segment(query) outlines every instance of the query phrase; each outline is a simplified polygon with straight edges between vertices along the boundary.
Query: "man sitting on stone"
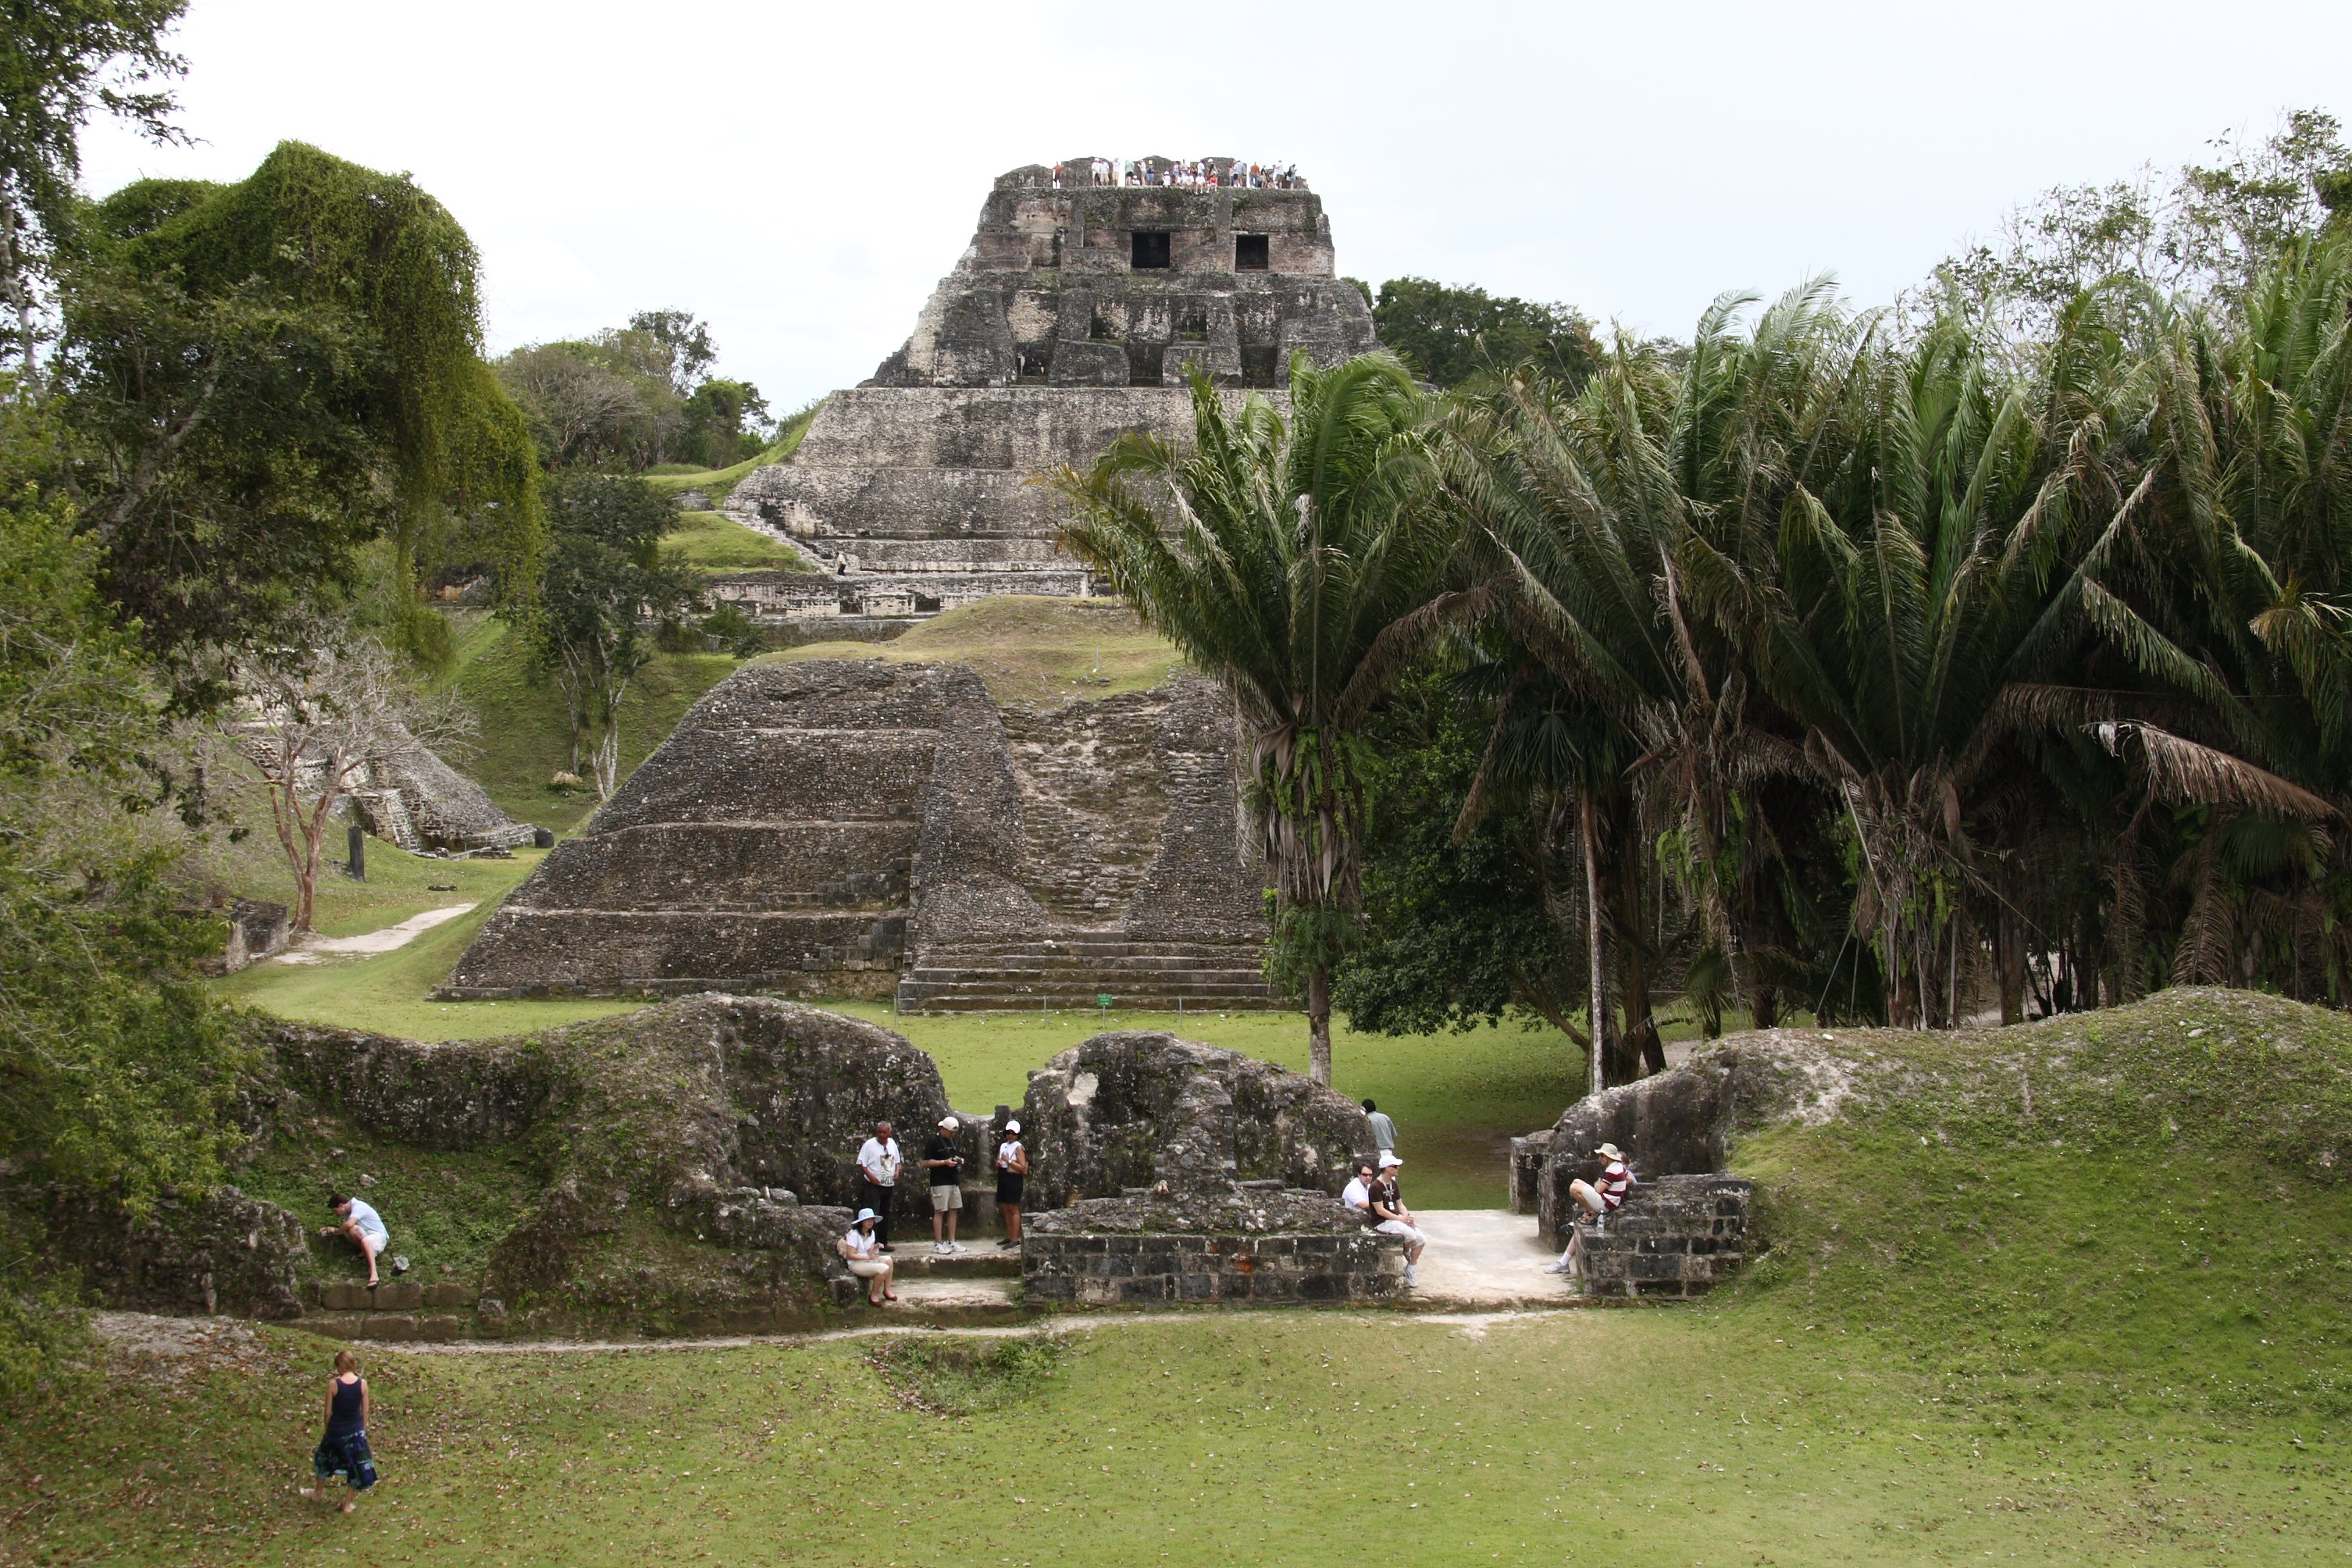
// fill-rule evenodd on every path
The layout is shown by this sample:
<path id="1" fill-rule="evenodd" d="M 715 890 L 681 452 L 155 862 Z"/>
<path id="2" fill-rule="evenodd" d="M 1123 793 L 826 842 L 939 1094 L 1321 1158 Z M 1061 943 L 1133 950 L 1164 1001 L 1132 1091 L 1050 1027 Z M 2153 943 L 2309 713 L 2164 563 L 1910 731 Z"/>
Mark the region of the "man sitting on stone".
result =
<path id="1" fill-rule="evenodd" d="M 377 1258 L 389 1242 L 388 1230 L 376 1210 L 362 1200 L 337 1194 L 330 1194 L 329 1207 L 341 1223 L 320 1229 L 321 1238 L 346 1237 L 360 1248 L 368 1264 L 368 1285 L 373 1288 L 379 1283 Z"/>
<path id="2" fill-rule="evenodd" d="M 929 1176 L 935 1254 L 942 1256 L 962 1251 L 955 1235 L 961 1202 L 959 1171 L 963 1161 L 955 1141 L 961 1121 L 951 1115 L 942 1118 L 926 1142 L 922 1163 Z M 941 1239 L 943 1218 L 945 1239 Z"/>
<path id="3" fill-rule="evenodd" d="M 891 1200 L 901 1163 L 900 1151 L 894 1139 L 892 1124 L 887 1121 L 877 1123 L 874 1135 L 862 1145 L 856 1157 L 863 1203 L 861 1206 L 872 1209 L 877 1217 L 877 1234 L 881 1252 L 891 1252 L 889 1238 Z"/>
<path id="4" fill-rule="evenodd" d="M 1578 1179 L 1570 1183 L 1570 1196 L 1577 1206 L 1568 1245 L 1559 1260 L 1546 1271 L 1558 1274 L 1570 1274 L 1580 1271 L 1580 1237 L 1582 1224 L 1591 1223 L 1596 1235 L 1605 1234 L 1605 1217 L 1622 1205 L 1636 1179 L 1621 1151 L 1612 1142 L 1602 1142 L 1595 1152 L 1605 1162 L 1598 1184 Z"/>
<path id="5" fill-rule="evenodd" d="M 1373 1166 L 1370 1162 L 1359 1161 L 1353 1176 L 1344 1187 L 1340 1197 L 1343 1205 L 1358 1212 L 1368 1225 L 1373 1223 L 1370 1212 L 1370 1188 L 1376 1179 Z"/>
<path id="6" fill-rule="evenodd" d="M 1394 1173 L 1404 1163 L 1391 1152 L 1381 1155 L 1379 1174 L 1369 1189 L 1370 1207 L 1376 1223 L 1372 1228 L 1381 1233 L 1400 1237 L 1406 1241 L 1406 1260 L 1405 1283 L 1409 1289 L 1417 1287 L 1417 1262 L 1427 1244 L 1427 1237 L 1413 1225 L 1412 1213 L 1402 1201 Z"/>
<path id="7" fill-rule="evenodd" d="M 894 1260 L 883 1255 L 884 1249 L 876 1230 L 878 1216 L 872 1208 L 860 1209 L 856 1223 L 835 1246 L 853 1275 L 866 1280 L 869 1304 L 877 1307 L 899 1298 L 888 1289 L 894 1280 Z"/>

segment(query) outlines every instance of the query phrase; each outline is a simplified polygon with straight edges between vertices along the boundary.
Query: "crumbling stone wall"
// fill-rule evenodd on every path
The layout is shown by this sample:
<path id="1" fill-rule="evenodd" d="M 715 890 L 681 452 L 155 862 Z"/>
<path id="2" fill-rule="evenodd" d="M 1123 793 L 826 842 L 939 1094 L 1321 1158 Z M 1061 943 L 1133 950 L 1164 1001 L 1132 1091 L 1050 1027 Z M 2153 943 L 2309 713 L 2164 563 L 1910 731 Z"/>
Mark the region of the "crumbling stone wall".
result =
<path id="1" fill-rule="evenodd" d="M 1113 1031 L 1094 1037 L 1032 1073 L 1022 1116 L 1032 1151 L 1031 1202 L 1039 1210 L 1165 1184 L 1178 1190 L 1267 1180 L 1335 1195 L 1347 1182 L 1353 1160 L 1375 1154 L 1369 1121 L 1358 1105 L 1323 1086 L 1268 1063 L 1162 1032 Z"/>
<path id="2" fill-rule="evenodd" d="M 279 1321 L 301 1316 L 299 1280 L 308 1258 L 304 1226 L 297 1216 L 272 1203 L 248 1197 L 233 1185 L 222 1185 L 200 1200 L 166 1194 L 146 1216 L 133 1215 L 111 1196 L 53 1187 L 47 1207 L 45 1252 L 51 1262 L 79 1269 L 84 1282 L 112 1307 L 184 1314 L 226 1314 Z"/>
<path id="3" fill-rule="evenodd" d="M 1639 1184 L 1624 1206 L 1610 1217 L 1604 1230 L 1587 1230 L 1579 1248 L 1585 1293 L 1603 1297 L 1687 1300 L 1706 1294 L 1746 1262 L 1753 1183 L 1740 1178 L 1717 1173 L 1665 1175 Z"/>

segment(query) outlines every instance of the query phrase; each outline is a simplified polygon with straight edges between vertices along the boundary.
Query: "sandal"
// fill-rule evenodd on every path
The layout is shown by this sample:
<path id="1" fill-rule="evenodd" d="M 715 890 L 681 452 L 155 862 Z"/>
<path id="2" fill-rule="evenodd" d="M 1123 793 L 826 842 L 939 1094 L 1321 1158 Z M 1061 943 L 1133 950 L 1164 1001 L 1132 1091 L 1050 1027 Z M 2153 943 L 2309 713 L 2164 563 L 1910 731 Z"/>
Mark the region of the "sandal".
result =
<path id="1" fill-rule="evenodd" d="M 886 1292 L 884 1300 L 887 1301 L 897 1301 L 901 1299 L 898 1294 Z"/>

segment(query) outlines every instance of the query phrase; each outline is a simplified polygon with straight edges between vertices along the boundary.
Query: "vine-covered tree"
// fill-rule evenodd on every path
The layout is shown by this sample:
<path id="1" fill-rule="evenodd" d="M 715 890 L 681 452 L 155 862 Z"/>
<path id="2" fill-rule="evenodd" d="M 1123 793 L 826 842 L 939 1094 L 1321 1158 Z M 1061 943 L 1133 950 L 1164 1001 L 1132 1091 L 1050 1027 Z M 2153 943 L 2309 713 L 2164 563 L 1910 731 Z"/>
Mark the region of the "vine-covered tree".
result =
<path id="1" fill-rule="evenodd" d="M 394 629 L 404 652 L 430 665 L 446 656 L 446 626 L 422 605 L 421 578 L 450 555 L 488 563 L 509 598 L 529 594 L 543 537 L 536 457 L 524 421 L 481 359 L 477 254 L 443 206 L 412 184 L 289 142 L 239 184 L 141 181 L 89 210 L 79 231 L 83 253 L 67 276 L 58 367 L 61 421 L 72 431 L 68 480 L 101 552 L 109 595 L 138 619 L 150 650 L 173 672 L 184 703 L 215 701 L 227 690 L 222 649 L 280 646 L 325 595 L 349 593 L 361 544 L 382 536 L 394 553 Z"/>

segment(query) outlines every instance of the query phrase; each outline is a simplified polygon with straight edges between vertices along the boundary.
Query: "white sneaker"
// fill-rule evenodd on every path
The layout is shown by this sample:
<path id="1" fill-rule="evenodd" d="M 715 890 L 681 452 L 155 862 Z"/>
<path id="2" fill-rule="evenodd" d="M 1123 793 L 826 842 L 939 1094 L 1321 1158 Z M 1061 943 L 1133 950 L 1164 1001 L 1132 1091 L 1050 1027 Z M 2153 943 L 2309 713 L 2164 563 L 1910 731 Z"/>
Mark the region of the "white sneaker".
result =
<path id="1" fill-rule="evenodd" d="M 949 1252 L 960 1254 L 967 1250 L 959 1241 L 949 1241 L 948 1246 Z"/>
<path id="2" fill-rule="evenodd" d="M 940 1257 L 949 1256 L 952 1249 L 948 1244 L 942 1242 L 934 1244 L 934 1257 Z"/>
<path id="3" fill-rule="evenodd" d="M 1416 1289 L 1418 1283 L 1416 1268 L 1408 1265 L 1404 1278 L 1408 1289 Z"/>

